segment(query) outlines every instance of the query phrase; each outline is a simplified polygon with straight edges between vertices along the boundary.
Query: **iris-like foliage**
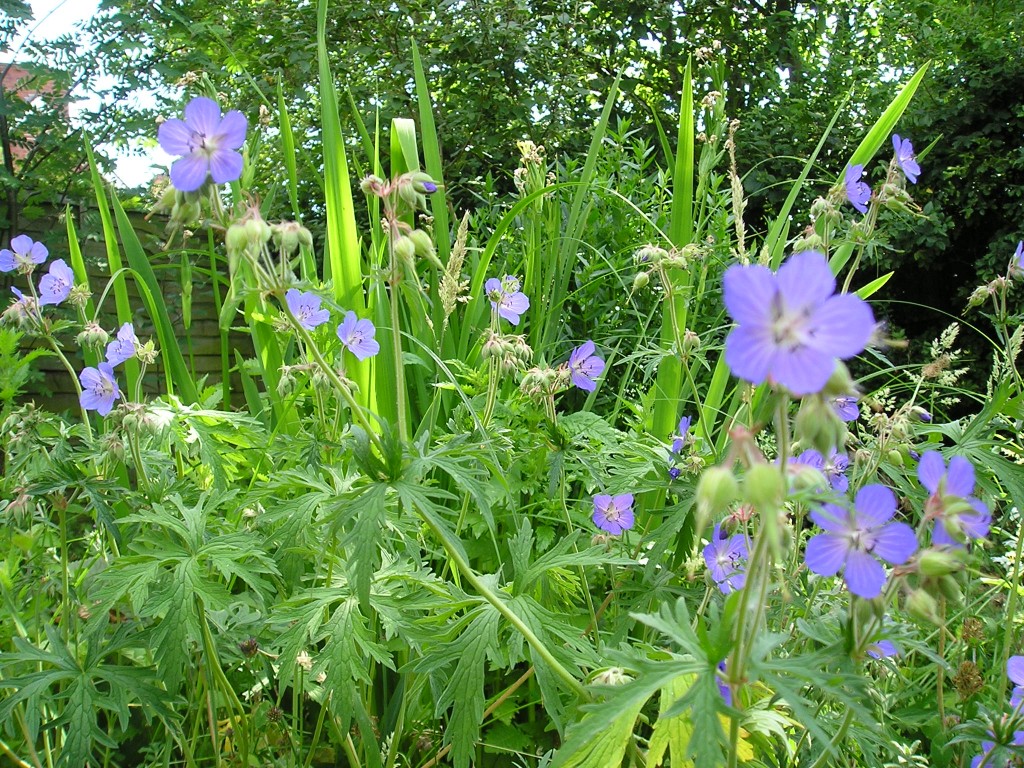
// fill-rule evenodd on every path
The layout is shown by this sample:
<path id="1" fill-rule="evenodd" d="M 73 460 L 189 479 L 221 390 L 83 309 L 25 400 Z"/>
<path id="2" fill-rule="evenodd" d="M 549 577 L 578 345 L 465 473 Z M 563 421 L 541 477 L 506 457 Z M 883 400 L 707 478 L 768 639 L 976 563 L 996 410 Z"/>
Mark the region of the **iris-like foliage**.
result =
<path id="1" fill-rule="evenodd" d="M 217 102 L 205 97 L 196 97 L 184 108 L 185 119 L 170 119 L 161 124 L 158 133 L 159 144 L 169 154 L 181 156 L 173 164 L 170 171 L 171 183 L 179 190 L 187 192 L 199 189 L 210 176 L 216 185 L 238 180 L 242 174 L 243 160 L 239 151 L 245 140 L 247 121 L 241 112 L 233 110 L 222 116 Z"/>
<path id="2" fill-rule="evenodd" d="M 106 362 L 100 362 L 96 368 L 88 367 L 81 372 L 79 377 L 83 389 L 80 399 L 81 406 L 87 410 L 95 410 L 102 416 L 106 416 L 111 410 L 115 401 L 120 397 L 120 393 L 111 364 Z"/>
<path id="3" fill-rule="evenodd" d="M 849 358 L 863 351 L 875 327 L 873 313 L 865 301 L 851 294 L 835 295 L 835 279 L 824 255 L 814 250 L 794 254 L 775 274 L 762 265 L 732 265 L 724 275 L 724 302 L 729 313 L 737 324 L 726 340 L 726 361 L 736 376 L 756 384 L 770 380 L 798 396 L 821 391 L 834 370 L 837 358 Z"/>
<path id="4" fill-rule="evenodd" d="M 925 507 L 926 518 L 935 520 L 932 537 L 933 544 L 962 547 L 965 539 L 980 539 L 988 535 L 991 517 L 988 507 L 974 496 L 975 478 L 973 466 L 965 457 L 955 456 L 949 462 L 948 468 L 940 453 L 936 451 L 929 451 L 922 455 L 918 467 L 918 479 L 930 494 Z"/>
<path id="5" fill-rule="evenodd" d="M 301 325 L 307 330 L 313 330 L 330 319 L 329 309 L 321 309 L 321 298 L 313 292 L 301 292 L 293 288 L 287 291 L 285 297 L 288 308 Z"/>
<path id="6" fill-rule="evenodd" d="M 485 291 L 491 303 L 492 310 L 496 310 L 499 316 L 507 320 L 514 325 L 518 325 L 521 317 L 529 308 L 530 304 L 529 298 L 520 291 L 521 283 L 517 277 L 507 275 L 500 280 L 496 278 L 489 278 L 485 284 Z"/>
<path id="7" fill-rule="evenodd" d="M 598 528 L 614 535 L 618 535 L 632 527 L 634 523 L 634 515 L 632 507 L 634 499 L 633 494 L 628 493 L 613 496 L 605 494 L 598 494 L 593 497 L 593 522 Z"/>
<path id="8" fill-rule="evenodd" d="M 909 182 L 915 185 L 921 171 L 920 167 L 916 160 L 916 156 L 910 139 L 901 138 L 898 134 L 894 134 L 892 140 L 897 164 Z"/>
<path id="9" fill-rule="evenodd" d="M 0 249 L 0 271 L 9 272 L 18 269 L 25 269 L 45 262 L 48 257 L 48 249 L 40 242 L 36 242 L 26 235 L 20 235 L 11 239 L 10 249 Z"/>
<path id="10" fill-rule="evenodd" d="M 867 485 L 856 494 L 853 511 L 827 503 L 811 513 L 811 519 L 826 532 L 815 535 L 809 540 L 806 550 L 806 562 L 809 569 L 822 576 L 832 576 L 843 569 L 846 585 L 853 594 L 869 599 L 879 596 L 887 576 L 878 558 L 894 565 L 905 563 L 917 549 L 917 541 L 913 529 L 905 523 L 892 521 L 896 508 L 896 498 L 891 490 L 881 485 Z"/>
<path id="11" fill-rule="evenodd" d="M 119 330 L 115 339 L 107 345 L 106 354 L 106 360 L 112 367 L 122 363 L 132 358 L 138 353 L 139 341 L 131 323 L 124 323 Z"/>
<path id="12" fill-rule="evenodd" d="M 867 213 L 867 204 L 871 197 L 871 187 L 861 180 L 863 173 L 863 164 L 851 165 L 845 170 L 844 187 L 847 200 L 862 214 Z"/>
<path id="13" fill-rule="evenodd" d="M 69 296 L 74 284 L 74 273 L 64 260 L 57 260 L 50 264 L 49 272 L 40 279 L 39 290 L 39 305 L 59 305 Z"/>
<path id="14" fill-rule="evenodd" d="M 727 594 L 744 587 L 746 579 L 746 562 L 749 555 L 747 539 L 743 534 L 734 534 L 730 536 L 723 532 L 720 525 L 716 523 L 709 543 L 703 550 L 703 556 L 712 578 L 722 593 Z"/>
<path id="15" fill-rule="evenodd" d="M 573 349 L 568 360 L 568 367 L 572 384 L 586 391 L 593 392 L 596 388 L 596 379 L 603 373 L 605 366 L 605 361 L 596 354 L 594 341 L 588 340 L 583 344 Z"/>
<path id="16" fill-rule="evenodd" d="M 374 339 L 375 333 L 375 327 L 369 319 L 359 319 L 354 311 L 348 311 L 342 322 L 337 328 L 337 334 L 343 345 L 360 361 L 376 355 L 380 350 L 380 344 Z"/>

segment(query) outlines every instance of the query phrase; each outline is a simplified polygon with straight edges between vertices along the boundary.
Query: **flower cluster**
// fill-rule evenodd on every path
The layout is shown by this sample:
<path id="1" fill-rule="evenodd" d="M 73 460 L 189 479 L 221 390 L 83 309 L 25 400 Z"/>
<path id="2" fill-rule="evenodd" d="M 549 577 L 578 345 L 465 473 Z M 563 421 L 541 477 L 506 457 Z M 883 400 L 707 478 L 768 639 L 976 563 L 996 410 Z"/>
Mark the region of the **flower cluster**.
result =
<path id="1" fill-rule="evenodd" d="M 337 327 L 336 333 L 343 347 L 352 353 L 358 360 L 362 361 L 379 353 L 380 345 L 374 338 L 376 328 L 369 319 L 359 319 L 354 311 L 346 311 L 342 321 Z M 285 302 L 289 311 L 302 328 L 311 331 L 330 320 L 330 310 L 320 308 L 323 300 L 314 292 L 301 292 L 294 288 L 288 290 L 285 295 Z"/>
<path id="2" fill-rule="evenodd" d="M 12 288 L 16 301 L 15 314 L 20 316 L 33 315 L 39 307 L 50 305 L 55 306 L 61 304 L 69 297 L 75 284 L 75 277 L 72 269 L 60 258 L 51 263 L 47 273 L 40 278 L 37 291 L 33 291 L 33 297 L 27 297 L 19 290 Z M 0 271 L 5 272 L 17 271 L 30 277 L 36 267 L 44 263 L 49 255 L 48 249 L 40 242 L 35 242 L 26 235 L 18 235 L 11 240 L 9 249 L 0 249 Z"/>
<path id="3" fill-rule="evenodd" d="M 122 396 L 114 374 L 114 367 L 138 356 L 143 348 L 136 334 L 132 323 L 124 323 L 118 331 L 115 339 L 108 344 L 106 350 L 106 361 L 100 363 L 95 367 L 86 367 L 79 375 L 82 391 L 79 404 L 86 410 L 95 410 L 102 416 L 108 415 L 117 399 Z"/>

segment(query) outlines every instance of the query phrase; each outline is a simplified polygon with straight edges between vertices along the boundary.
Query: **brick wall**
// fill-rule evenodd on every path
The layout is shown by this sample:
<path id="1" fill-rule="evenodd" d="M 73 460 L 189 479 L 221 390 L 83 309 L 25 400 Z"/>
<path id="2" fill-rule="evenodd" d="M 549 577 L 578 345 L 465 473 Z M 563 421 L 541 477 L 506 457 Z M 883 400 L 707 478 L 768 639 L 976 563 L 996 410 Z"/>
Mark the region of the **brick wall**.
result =
<path id="1" fill-rule="evenodd" d="M 201 270 L 209 270 L 209 256 L 201 253 L 186 253 L 192 264 L 192 298 L 189 322 L 186 327 L 182 290 L 182 252 L 163 252 L 162 245 L 163 222 L 144 220 L 142 215 L 132 213 L 131 218 L 148 254 L 162 290 L 157 300 L 162 300 L 176 330 L 180 349 L 197 382 L 206 374 L 206 386 L 218 386 L 221 381 L 221 340 L 211 281 Z M 98 301 L 110 277 L 106 251 L 96 210 L 72 209 L 94 301 Z M 33 364 L 40 377 L 32 381 L 27 397 L 44 407 L 59 410 L 76 407 L 75 389 L 67 373 L 56 357 L 41 357 Z M 49 250 L 50 259 L 34 276 L 36 284 L 52 260 L 63 258 L 70 264 L 66 227 L 62 211 L 49 210 L 30 219 L 25 211 L 19 213 L 19 232 L 44 243 Z M 137 335 L 144 340 L 154 336 L 152 322 L 132 276 L 125 275 Z M 13 298 L 10 285 L 26 291 L 24 276 L 0 273 L 0 309 L 5 308 Z M 228 337 L 229 359 L 233 367 L 237 348 L 247 360 L 253 355 L 249 334 L 232 332 Z M 112 335 L 118 329 L 114 293 L 110 290 L 100 311 L 99 322 Z M 163 392 L 163 372 L 159 363 L 147 369 L 143 387 L 151 394 Z M 79 371 L 84 364 L 72 332 L 60 339 L 71 362 Z M 236 404 L 242 401 L 241 382 L 237 371 L 231 371 L 233 400 Z M 74 309 L 63 306 L 47 308 L 49 312 L 75 318 Z M 197 249 L 207 242 L 205 233 L 198 232 L 193 241 Z M 218 263 L 222 271 L 227 270 L 221 256 Z M 225 277 L 222 273 L 220 288 L 223 296 Z M 0 247 L 10 247 L 5 240 Z M 26 339 L 28 345 L 39 343 Z"/>

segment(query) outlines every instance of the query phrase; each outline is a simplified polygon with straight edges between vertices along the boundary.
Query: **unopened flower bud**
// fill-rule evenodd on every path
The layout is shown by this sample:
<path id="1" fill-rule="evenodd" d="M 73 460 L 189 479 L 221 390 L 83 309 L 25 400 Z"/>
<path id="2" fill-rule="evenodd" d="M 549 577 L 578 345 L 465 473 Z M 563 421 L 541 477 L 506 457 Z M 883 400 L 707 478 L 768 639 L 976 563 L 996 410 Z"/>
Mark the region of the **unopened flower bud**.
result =
<path id="1" fill-rule="evenodd" d="M 954 575 L 949 574 L 938 577 L 937 581 L 940 592 L 952 605 L 961 605 L 963 598 L 963 593 L 961 588 Z"/>
<path id="2" fill-rule="evenodd" d="M 739 484 L 732 470 L 723 466 L 714 466 L 705 470 L 701 475 L 696 488 L 696 496 L 699 512 L 704 519 L 715 517 L 725 512 L 731 504 L 739 498 Z"/>
<path id="3" fill-rule="evenodd" d="M 777 509 L 781 504 L 786 490 L 783 476 L 779 467 L 773 464 L 762 463 L 753 465 L 747 472 L 744 478 L 743 489 L 743 497 L 745 501 L 761 511 Z"/>
<path id="4" fill-rule="evenodd" d="M 813 395 L 803 399 L 795 421 L 795 431 L 800 441 L 826 455 L 834 448 L 844 444 L 846 437 L 846 425 L 826 400 L 820 395 Z"/>
<path id="5" fill-rule="evenodd" d="M 650 282 L 650 275 L 646 272 L 640 272 L 635 275 L 632 286 L 632 292 L 637 293 L 647 288 Z"/>
<path id="6" fill-rule="evenodd" d="M 649 244 L 639 249 L 635 254 L 635 258 L 638 263 L 645 264 L 650 264 L 655 267 L 663 260 L 669 256 L 667 251 L 659 247 Z"/>
<path id="7" fill-rule="evenodd" d="M 966 550 L 953 548 L 941 549 L 930 548 L 923 551 L 918 558 L 918 567 L 921 574 L 927 577 L 939 577 L 954 573 L 964 568 L 963 554 Z"/>
<path id="8" fill-rule="evenodd" d="M 76 340 L 80 347 L 103 347 L 109 342 L 109 335 L 98 323 L 90 322 L 84 326 L 84 330 L 77 335 Z"/>
<path id="9" fill-rule="evenodd" d="M 905 464 L 903 454 L 897 449 L 890 449 L 886 454 L 889 461 L 893 466 L 900 467 L 902 468 Z"/>
<path id="10" fill-rule="evenodd" d="M 429 235 L 424 231 L 419 229 L 415 229 L 407 235 L 414 245 L 416 255 L 427 260 L 437 269 L 443 270 L 444 266 L 437 257 L 433 241 Z"/>
<path id="11" fill-rule="evenodd" d="M 906 609 L 909 613 L 917 618 L 937 625 L 941 624 L 938 613 L 938 604 L 935 598 L 924 589 L 920 588 L 912 591 L 908 597 L 905 604 Z"/>
<path id="12" fill-rule="evenodd" d="M 141 363 L 148 365 L 156 361 L 158 354 L 154 342 L 150 339 L 144 343 L 136 346 L 136 356 Z"/>
<path id="13" fill-rule="evenodd" d="M 988 300 L 991 294 L 987 286 L 978 286 L 972 293 L 968 301 L 968 307 L 977 307 L 985 304 Z"/>
<path id="14" fill-rule="evenodd" d="M 415 260 L 416 246 L 412 239 L 404 235 L 399 235 L 393 242 L 394 253 L 397 258 L 411 268 L 415 268 Z"/>
<path id="15" fill-rule="evenodd" d="M 300 230 L 304 229 L 298 222 L 290 221 L 284 221 L 270 226 L 275 245 L 286 254 L 294 254 L 300 245 Z"/>
<path id="16" fill-rule="evenodd" d="M 247 249 L 249 242 L 249 237 L 245 227 L 242 223 L 236 222 L 228 226 L 225 236 L 225 243 L 229 256 L 240 256 Z"/>
<path id="17" fill-rule="evenodd" d="M 366 177 L 361 181 L 360 186 L 361 191 L 367 195 L 383 196 L 385 189 L 385 182 L 374 174 Z"/>
<path id="18" fill-rule="evenodd" d="M 690 353 L 699 351 L 701 348 L 701 343 L 699 335 L 690 329 L 686 329 L 683 335 L 682 342 L 682 349 L 683 353 Z"/>
<path id="19" fill-rule="evenodd" d="M 432 194 L 438 190 L 439 186 L 429 174 L 420 172 L 412 174 L 412 186 L 415 191 L 421 194 Z"/>

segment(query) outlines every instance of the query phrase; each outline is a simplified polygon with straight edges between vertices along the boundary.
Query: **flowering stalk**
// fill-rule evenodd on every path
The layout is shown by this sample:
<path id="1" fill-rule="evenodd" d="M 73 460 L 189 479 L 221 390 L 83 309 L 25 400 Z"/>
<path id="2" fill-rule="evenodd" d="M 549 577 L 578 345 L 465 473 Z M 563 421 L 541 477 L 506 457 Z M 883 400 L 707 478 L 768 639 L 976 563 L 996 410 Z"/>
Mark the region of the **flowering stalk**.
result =
<path id="1" fill-rule="evenodd" d="M 407 399 L 401 340 L 398 285 L 400 281 L 401 267 L 396 254 L 395 243 L 397 238 L 401 236 L 396 224 L 397 218 L 394 210 L 389 210 L 388 199 L 385 197 L 385 215 L 390 227 L 388 238 L 389 262 L 389 275 L 388 282 L 390 289 L 389 304 L 391 324 L 391 336 L 396 393 L 397 421 L 400 440 L 407 443 L 409 437 L 407 410 Z"/>

